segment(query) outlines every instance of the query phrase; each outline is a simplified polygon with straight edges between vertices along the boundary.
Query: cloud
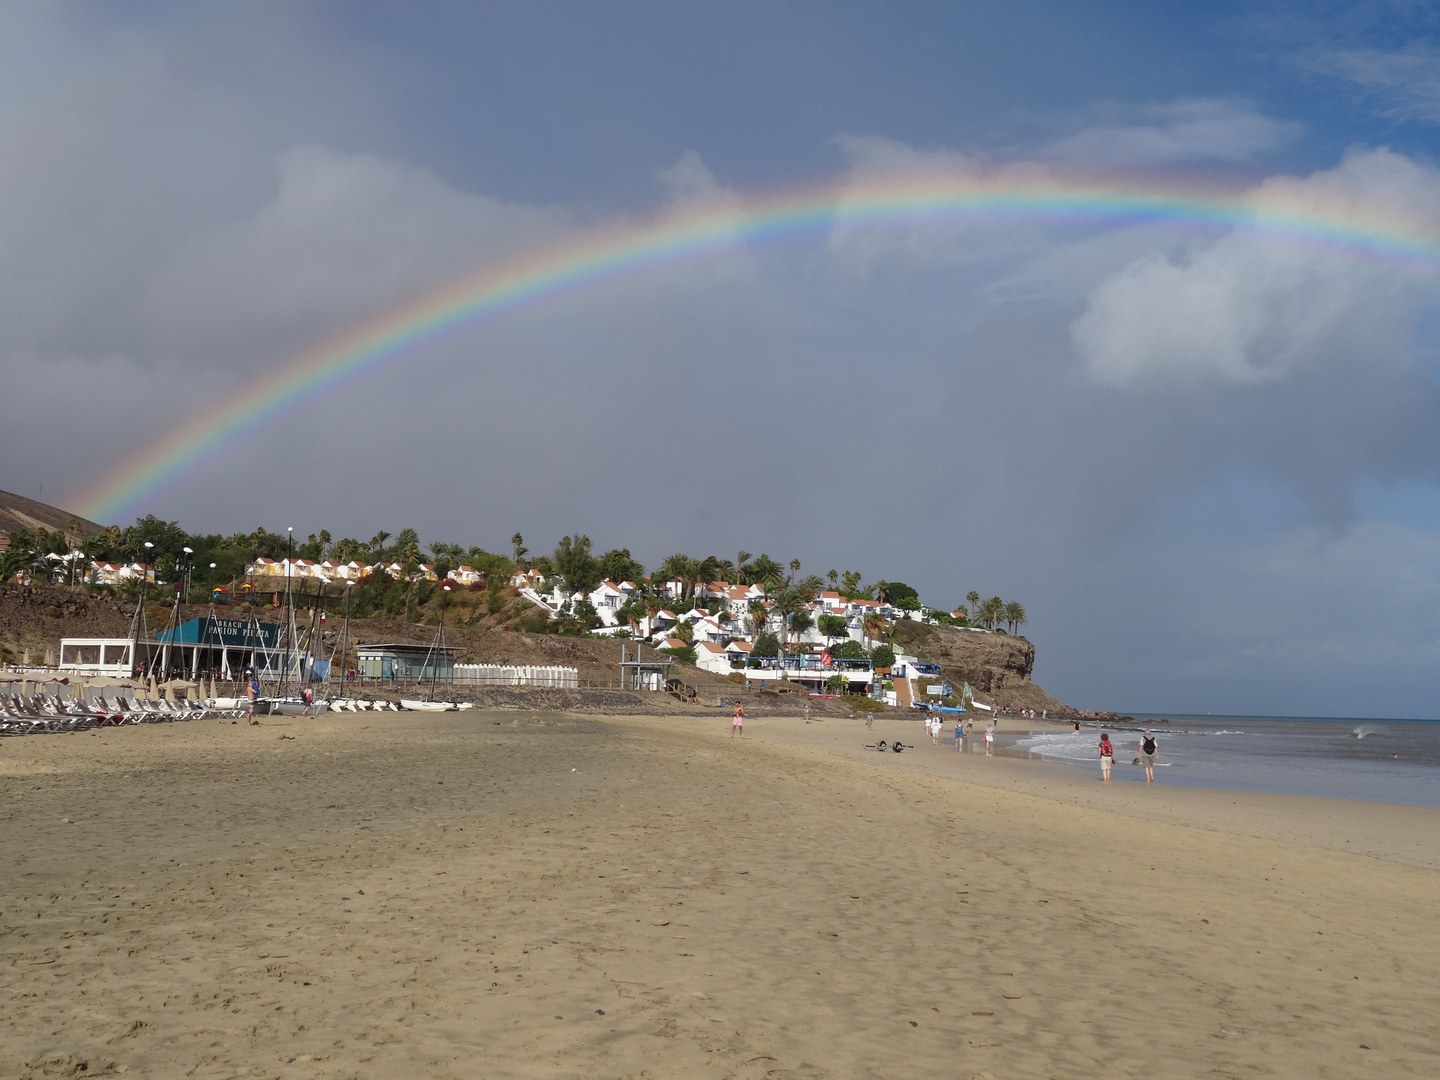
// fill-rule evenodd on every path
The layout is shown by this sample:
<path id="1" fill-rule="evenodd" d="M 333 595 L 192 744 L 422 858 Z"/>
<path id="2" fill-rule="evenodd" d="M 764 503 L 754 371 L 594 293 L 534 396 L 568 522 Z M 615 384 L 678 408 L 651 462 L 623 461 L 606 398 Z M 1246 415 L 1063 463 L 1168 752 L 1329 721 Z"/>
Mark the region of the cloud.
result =
<path id="1" fill-rule="evenodd" d="M 1115 386 L 1253 384 L 1281 380 L 1302 368 L 1332 364 L 1406 364 L 1411 352 L 1406 331 L 1429 300 L 1431 290 L 1392 266 L 1370 263 L 1308 246 L 1290 246 L 1236 232 L 1208 245 L 1191 245 L 1180 255 L 1147 253 L 1095 286 L 1071 332 L 1088 374 L 1099 382 Z M 1353 152 L 1336 168 L 1302 179 L 1276 178 L 1259 185 L 1246 199 L 1259 210 L 1278 210 L 1324 222 L 1339 213 L 1359 222 L 1401 221 L 1432 235 L 1440 228 L 1440 172 L 1386 151 Z"/>
<path id="2" fill-rule="evenodd" d="M 277 158 L 275 193 L 247 216 L 195 230 L 157 273 L 146 305 L 155 340 L 168 350 L 248 365 L 268 362 L 322 335 L 437 287 L 533 250 L 546 248 L 581 229 L 575 214 L 567 209 L 510 203 L 478 193 L 460 192 L 428 171 L 368 154 L 346 154 L 321 145 L 287 149 Z"/>
<path id="3" fill-rule="evenodd" d="M 1395 119 L 1432 124 L 1440 122 L 1440 48 L 1417 41 L 1397 51 L 1366 48 L 1335 48 L 1309 52 L 1302 55 L 1301 66 L 1311 72 L 1347 83 L 1367 96 L 1380 114 Z"/>
<path id="4" fill-rule="evenodd" d="M 1135 122 L 1092 126 L 1053 142 L 1039 153 L 1042 158 L 1114 168 L 1162 166 L 1199 162 L 1244 163 L 1276 151 L 1293 141 L 1301 131 L 1299 123 L 1274 120 L 1256 111 L 1248 102 L 1196 97 L 1136 110 Z"/>
<path id="5" fill-rule="evenodd" d="M 740 208 L 741 198 L 737 192 L 720 184 L 711 170 L 694 150 L 685 150 L 675 164 L 661 171 L 660 180 L 667 195 L 667 206 L 672 209 L 698 209 Z"/>

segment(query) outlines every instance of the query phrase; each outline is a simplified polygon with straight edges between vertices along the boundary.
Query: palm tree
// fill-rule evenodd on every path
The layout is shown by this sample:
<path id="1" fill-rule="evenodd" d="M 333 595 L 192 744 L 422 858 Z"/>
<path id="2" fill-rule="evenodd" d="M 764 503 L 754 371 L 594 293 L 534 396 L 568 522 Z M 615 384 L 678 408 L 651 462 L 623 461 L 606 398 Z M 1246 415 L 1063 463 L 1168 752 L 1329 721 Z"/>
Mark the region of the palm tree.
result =
<path id="1" fill-rule="evenodd" d="M 391 535 L 387 531 L 381 530 L 370 540 L 370 546 L 373 552 L 379 554 L 384 548 L 385 542 Z"/>
<path id="2" fill-rule="evenodd" d="M 884 635 L 887 627 L 886 619 L 877 612 L 866 613 L 862 621 L 862 633 L 869 640 L 878 640 Z"/>
<path id="3" fill-rule="evenodd" d="M 827 580 L 832 591 L 838 589 L 839 575 L 836 569 L 830 569 L 826 575 Z"/>
<path id="4" fill-rule="evenodd" d="M 794 577 L 800 570 L 802 565 L 800 559 L 795 558 L 790 561 L 789 568 L 791 572 L 788 581 L 793 584 Z"/>
<path id="5" fill-rule="evenodd" d="M 767 594 L 784 580 L 784 568 L 766 554 L 761 554 L 751 565 L 751 581 L 761 586 Z"/>
<path id="6" fill-rule="evenodd" d="M 845 633 L 848 621 L 842 616 L 828 613 L 820 616 L 817 622 L 819 631 L 826 637 L 827 647 L 832 643 L 833 639 Z"/>
<path id="7" fill-rule="evenodd" d="M 512 561 L 518 569 L 522 566 L 522 560 L 528 549 L 524 546 L 523 537 L 518 531 L 511 536 L 512 552 Z"/>
<path id="8" fill-rule="evenodd" d="M 758 598 L 750 601 L 747 606 L 747 615 L 752 635 L 757 638 L 763 632 L 769 617 L 769 609 L 764 601 Z"/>
<path id="9" fill-rule="evenodd" d="M 789 643 L 789 625 L 792 616 L 801 611 L 808 611 L 808 600 L 799 589 L 787 588 L 778 593 L 775 598 L 773 610 L 781 615 L 781 641 L 782 647 Z"/>
<path id="10" fill-rule="evenodd" d="M 971 617 L 975 617 L 981 599 L 979 593 L 972 589 L 966 596 L 966 601 L 969 606 Z"/>
<path id="11" fill-rule="evenodd" d="M 1027 618 L 1025 610 L 1022 605 L 1012 600 L 1004 605 L 1004 617 L 1010 626 L 1010 631 L 1013 635 L 1019 626 L 1027 625 Z"/>
<path id="12" fill-rule="evenodd" d="M 659 598 L 652 595 L 646 595 L 643 600 L 643 609 L 646 619 L 647 630 L 653 635 L 654 629 L 654 619 L 663 608 Z"/>
<path id="13" fill-rule="evenodd" d="M 737 552 L 737 557 L 735 565 L 735 570 L 736 584 L 748 584 L 747 577 L 749 568 L 747 565 L 748 560 L 752 557 L 752 554 L 742 549 Z"/>
<path id="14" fill-rule="evenodd" d="M 29 565 L 30 557 L 29 553 L 19 548 L 10 548 L 0 552 L 0 582 L 7 581 L 12 577 L 20 573 Z"/>
<path id="15" fill-rule="evenodd" d="M 994 596 L 984 601 L 979 610 L 980 620 L 992 630 L 996 628 L 996 624 L 1004 617 L 1004 605 L 1000 597 Z"/>

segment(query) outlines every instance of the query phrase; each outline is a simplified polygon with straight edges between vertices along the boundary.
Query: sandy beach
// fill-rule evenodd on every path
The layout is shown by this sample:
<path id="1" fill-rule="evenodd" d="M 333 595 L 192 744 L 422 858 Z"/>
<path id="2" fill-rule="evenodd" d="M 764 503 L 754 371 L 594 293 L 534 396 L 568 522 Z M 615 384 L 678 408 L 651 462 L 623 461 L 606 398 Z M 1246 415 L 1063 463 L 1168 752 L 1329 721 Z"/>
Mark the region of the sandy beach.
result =
<path id="1" fill-rule="evenodd" d="M 918 722 L 761 718 L 732 740 L 727 720 L 508 714 L 280 717 L 257 728 L 208 721 L 0 741 L 0 981 L 0 1077 L 132 1074 L 157 1077 L 1250 1077 L 1432 1076 L 1440 1072 L 1439 810 L 1100 782 L 1061 766 L 921 746 L 900 756 L 863 750 L 876 737 L 922 743 Z"/>

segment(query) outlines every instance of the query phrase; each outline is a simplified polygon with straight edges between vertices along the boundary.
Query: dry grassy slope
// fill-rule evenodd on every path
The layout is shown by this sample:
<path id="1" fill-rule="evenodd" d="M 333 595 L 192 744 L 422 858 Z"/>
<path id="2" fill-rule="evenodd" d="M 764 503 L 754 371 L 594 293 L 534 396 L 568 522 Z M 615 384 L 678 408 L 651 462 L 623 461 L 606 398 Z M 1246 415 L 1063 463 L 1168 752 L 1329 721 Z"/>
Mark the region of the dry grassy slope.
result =
<path id="1" fill-rule="evenodd" d="M 1007 709 L 1047 710 L 1052 714 L 1070 715 L 1076 710 L 1052 697 L 1042 688 L 1031 681 L 1035 655 L 1034 647 L 1027 639 L 945 626 L 931 626 L 903 620 L 895 626 L 895 647 L 941 666 L 945 680 L 957 688 L 968 681 L 982 701 L 995 703 Z"/>
<path id="2" fill-rule="evenodd" d="M 0 534 L 19 528 L 35 529 L 39 526 L 69 532 L 71 519 L 78 521 L 82 538 L 104 530 L 103 526 L 56 507 L 23 497 L 10 492 L 0 491 Z"/>

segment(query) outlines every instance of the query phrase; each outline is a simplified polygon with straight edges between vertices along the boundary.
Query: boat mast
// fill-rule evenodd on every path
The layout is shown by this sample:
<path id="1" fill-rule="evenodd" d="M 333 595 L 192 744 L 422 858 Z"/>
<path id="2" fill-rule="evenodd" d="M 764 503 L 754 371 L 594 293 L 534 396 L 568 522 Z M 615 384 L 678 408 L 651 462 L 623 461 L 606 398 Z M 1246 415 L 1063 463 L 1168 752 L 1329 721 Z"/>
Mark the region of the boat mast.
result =
<path id="1" fill-rule="evenodd" d="M 283 645 L 282 666 L 277 696 L 283 698 L 287 694 L 290 669 L 290 651 L 293 644 L 294 619 L 292 586 L 293 562 L 293 527 L 287 527 L 287 548 L 285 582 L 285 622 L 282 628 Z"/>
<path id="2" fill-rule="evenodd" d="M 442 587 L 440 618 L 436 638 L 427 656 L 427 664 L 430 668 L 430 692 L 427 700 L 434 701 L 440 659 L 445 653 L 444 634 L 445 600 L 450 590 L 450 586 L 447 581 Z"/>

